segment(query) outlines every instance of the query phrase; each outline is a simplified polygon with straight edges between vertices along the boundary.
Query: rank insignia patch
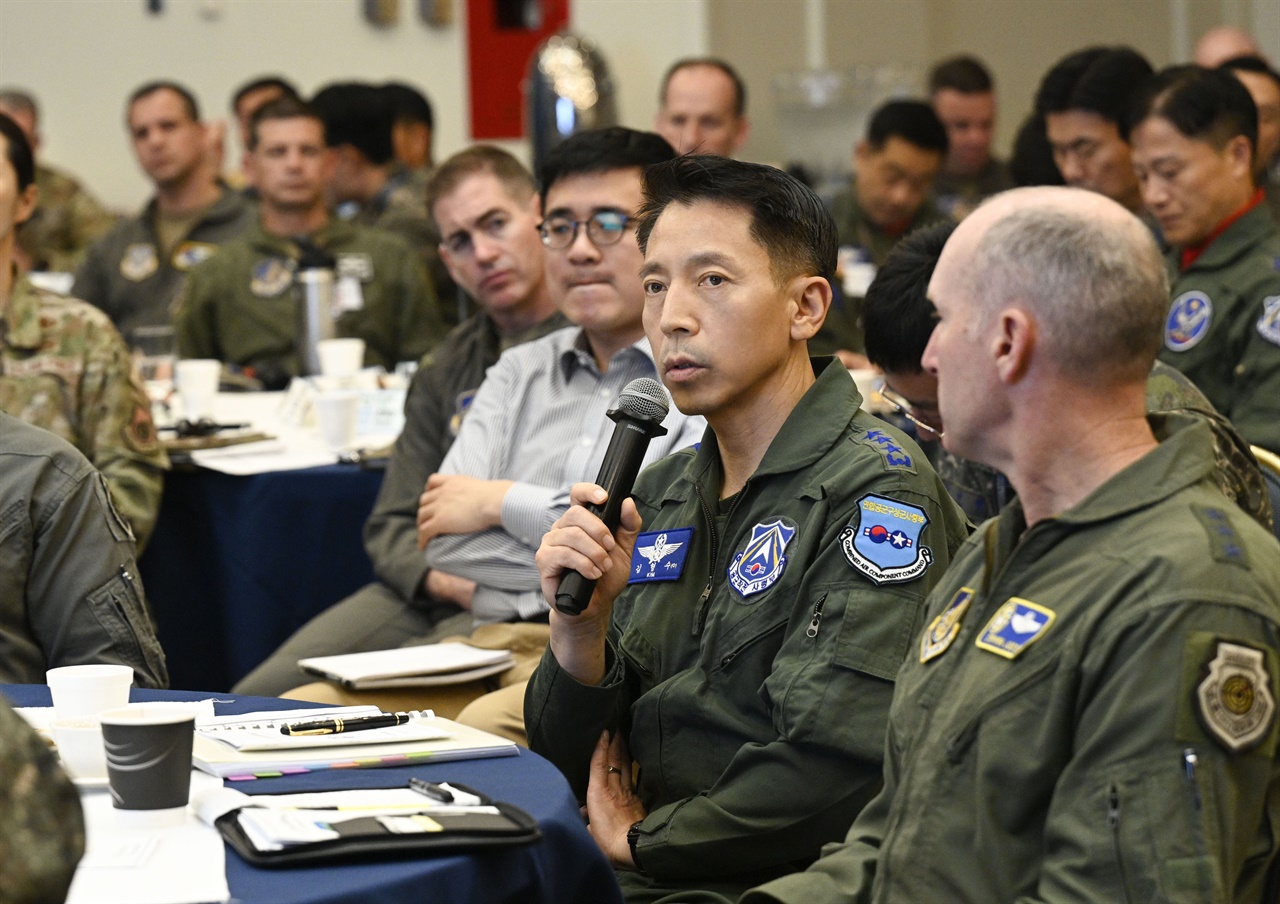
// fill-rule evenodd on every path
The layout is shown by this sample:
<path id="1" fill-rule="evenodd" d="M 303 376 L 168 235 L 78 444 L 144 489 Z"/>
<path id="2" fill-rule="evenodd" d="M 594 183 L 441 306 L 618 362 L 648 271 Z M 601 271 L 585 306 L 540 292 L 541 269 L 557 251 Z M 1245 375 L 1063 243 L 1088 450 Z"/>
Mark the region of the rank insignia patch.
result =
<path id="1" fill-rule="evenodd" d="M 1180 296 L 1173 301 L 1166 323 L 1165 344 L 1171 351 L 1180 352 L 1189 350 L 1199 343 L 1208 332 L 1212 320 L 1213 304 L 1208 295 L 1200 291 L 1190 291 Z"/>
<path id="2" fill-rule="evenodd" d="M 179 270 L 186 271 L 214 255 L 218 249 L 215 244 L 188 241 L 181 244 L 173 253 L 171 260 L 174 267 Z"/>
<path id="3" fill-rule="evenodd" d="M 728 577 L 733 587 L 744 598 L 762 592 L 772 585 L 781 577 L 787 561 L 784 551 L 798 530 L 780 519 L 769 523 L 759 523 L 753 527 L 751 536 L 743 550 L 737 554 L 728 568 Z"/>
<path id="4" fill-rule="evenodd" d="M 119 271 L 125 278 L 136 282 L 144 280 L 156 272 L 158 268 L 158 258 L 155 246 L 148 243 L 141 243 L 128 246 L 120 262 Z"/>
<path id="5" fill-rule="evenodd" d="M 664 581 L 674 581 L 681 576 L 687 556 L 693 527 L 643 533 L 637 537 L 631 562 L 628 584 Z"/>
<path id="6" fill-rule="evenodd" d="M 1272 296 L 1264 299 L 1263 304 L 1264 312 L 1257 322 L 1256 327 L 1259 334 L 1265 339 L 1280 346 L 1280 296 Z"/>
<path id="7" fill-rule="evenodd" d="M 858 501 L 859 518 L 857 528 L 852 523 L 840 533 L 839 542 L 850 564 L 877 584 L 904 582 L 920 577 L 933 562 L 931 548 L 921 545 L 920 540 L 929 519 L 921 507 L 869 493 Z"/>
<path id="8" fill-rule="evenodd" d="M 1241 752 L 1259 743 L 1269 733 L 1276 711 L 1276 704 L 1271 691 L 1271 678 L 1267 671 L 1263 652 L 1240 644 L 1218 642 L 1214 658 L 1207 665 L 1208 673 L 1196 690 L 1198 709 L 1203 725 L 1214 738 L 1231 752 Z"/>
<path id="9" fill-rule="evenodd" d="M 273 297 L 279 295 L 292 284 L 294 262 L 275 258 L 265 258 L 254 265 L 251 276 L 250 289 L 257 297 Z"/>
<path id="10" fill-rule="evenodd" d="M 902 447 L 898 445 L 890 435 L 881 429 L 871 429 L 866 432 L 864 440 L 880 453 L 889 467 L 900 468 L 914 471 L 911 457 Z"/>
<path id="11" fill-rule="evenodd" d="M 947 650 L 959 632 L 961 618 L 967 610 L 974 595 L 973 588 L 962 587 L 954 595 L 944 611 L 932 621 L 921 640 L 920 662 L 924 663 L 940 655 Z"/>
<path id="12" fill-rule="evenodd" d="M 1056 617 L 1054 612 L 1033 602 L 1015 597 L 1008 600 L 992 617 L 975 642 L 977 647 L 1012 660 L 1020 655 L 1029 645 L 1043 636 Z"/>

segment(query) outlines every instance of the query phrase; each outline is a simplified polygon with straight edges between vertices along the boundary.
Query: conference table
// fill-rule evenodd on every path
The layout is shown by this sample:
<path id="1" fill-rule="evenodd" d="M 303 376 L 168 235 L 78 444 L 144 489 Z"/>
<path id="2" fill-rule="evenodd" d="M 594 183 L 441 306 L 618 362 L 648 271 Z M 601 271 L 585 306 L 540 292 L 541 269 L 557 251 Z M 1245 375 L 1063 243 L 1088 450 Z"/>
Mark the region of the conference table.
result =
<path id="1" fill-rule="evenodd" d="M 550 762 L 523 748 L 518 756 L 445 762 L 429 765 L 322 771 L 237 783 L 236 789 L 256 794 L 406 786 L 410 777 L 462 783 L 522 809 L 538 822 L 542 837 L 534 844 L 493 848 L 460 854 L 435 854 L 404 859 L 267 869 L 251 866 L 230 848 L 226 848 L 226 875 L 232 898 L 238 904 L 422 904 L 451 904 L 620 904 L 622 898 L 612 871 L 586 829 L 566 780 Z M 218 695 L 214 697 L 217 716 L 309 706 L 298 701 Z M 16 707 L 50 706 L 49 689 L 42 685 L 0 685 L 0 692 Z M 209 693 L 132 689 L 131 702 L 210 699 Z"/>

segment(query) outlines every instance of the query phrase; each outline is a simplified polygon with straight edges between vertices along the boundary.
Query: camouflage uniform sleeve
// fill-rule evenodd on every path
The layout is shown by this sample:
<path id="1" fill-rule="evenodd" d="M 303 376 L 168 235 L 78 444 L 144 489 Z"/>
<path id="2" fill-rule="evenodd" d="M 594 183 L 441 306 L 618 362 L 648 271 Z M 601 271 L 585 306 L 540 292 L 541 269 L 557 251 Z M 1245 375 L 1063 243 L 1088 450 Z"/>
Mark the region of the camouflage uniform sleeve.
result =
<path id="1" fill-rule="evenodd" d="M 78 417 L 88 456 L 107 481 L 113 501 L 134 532 L 139 551 L 143 548 L 158 515 L 164 472 L 168 467 L 168 459 L 158 439 L 145 392 L 133 376 L 128 348 L 113 328 L 88 326 L 84 335 L 86 364 L 79 404 Z"/>
<path id="2" fill-rule="evenodd" d="M 0 700 L 0 864 L 0 902 L 64 901 L 85 844 L 84 822 L 77 791 L 58 764 L 51 750 L 7 703 Z"/>
<path id="3" fill-rule="evenodd" d="M 447 331 L 440 314 L 439 303 L 434 291 L 427 278 L 420 258 L 416 255 L 406 255 L 402 261 L 397 302 L 397 332 L 399 343 L 395 362 L 419 360 L 441 340 Z"/>

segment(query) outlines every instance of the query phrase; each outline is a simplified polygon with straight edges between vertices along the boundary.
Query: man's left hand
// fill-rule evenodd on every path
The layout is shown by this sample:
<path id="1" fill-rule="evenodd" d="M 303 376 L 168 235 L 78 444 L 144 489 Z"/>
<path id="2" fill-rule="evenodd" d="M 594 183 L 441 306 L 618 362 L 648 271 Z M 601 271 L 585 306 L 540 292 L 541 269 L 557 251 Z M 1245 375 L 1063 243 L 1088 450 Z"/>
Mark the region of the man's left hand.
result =
<path id="1" fill-rule="evenodd" d="M 500 525 L 502 501 L 512 482 L 504 480 L 483 480 L 463 475 L 446 475 L 437 473 L 431 475 L 420 498 L 417 518 L 419 550 L 423 550 L 434 537 L 443 534 L 460 534 L 473 533 Z"/>
<path id="2" fill-rule="evenodd" d="M 629 828 L 648 814 L 635 795 L 632 784 L 632 761 L 625 741 L 620 734 L 615 734 L 611 742 L 608 733 L 604 731 L 592 755 L 586 803 L 589 832 L 614 867 L 636 869 L 627 838 Z"/>

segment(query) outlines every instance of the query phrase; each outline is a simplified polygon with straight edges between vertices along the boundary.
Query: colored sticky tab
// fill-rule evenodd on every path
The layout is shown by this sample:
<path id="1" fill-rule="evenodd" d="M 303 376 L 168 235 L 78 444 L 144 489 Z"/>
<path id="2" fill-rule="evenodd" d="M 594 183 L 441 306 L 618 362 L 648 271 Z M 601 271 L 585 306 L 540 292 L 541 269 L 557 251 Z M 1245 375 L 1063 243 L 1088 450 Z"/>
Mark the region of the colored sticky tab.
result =
<path id="1" fill-rule="evenodd" d="M 969 607 L 974 595 L 973 588 L 963 587 L 955 593 L 945 609 L 939 616 L 935 617 L 921 639 L 920 662 L 924 663 L 940 655 L 948 649 L 959 632 L 961 619 Z"/>
<path id="2" fill-rule="evenodd" d="M 869 493 L 858 501 L 859 523 L 849 525 L 840 533 L 839 541 L 850 564 L 877 584 L 910 581 L 923 575 L 933 561 L 932 551 L 920 543 L 923 532 L 930 521 L 923 508 L 912 504 Z"/>
<path id="3" fill-rule="evenodd" d="M 677 580 L 682 574 L 693 531 L 692 527 L 642 533 L 637 538 L 631 562 L 628 584 Z"/>
<path id="4" fill-rule="evenodd" d="M 980 634 L 975 643 L 977 647 L 1009 659 L 1015 659 L 1031 644 L 1044 634 L 1055 619 L 1055 614 L 1050 610 L 1033 602 L 1018 598 L 1010 598 L 995 614 Z"/>
<path id="5" fill-rule="evenodd" d="M 727 574 L 732 586 L 744 598 L 764 591 L 781 577 L 787 561 L 785 549 L 797 532 L 797 528 L 780 519 L 767 523 L 758 523 L 752 529 L 751 535 L 744 548 L 738 552 L 727 569 Z"/>

